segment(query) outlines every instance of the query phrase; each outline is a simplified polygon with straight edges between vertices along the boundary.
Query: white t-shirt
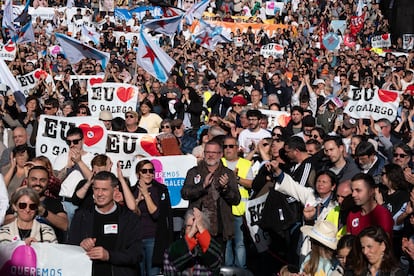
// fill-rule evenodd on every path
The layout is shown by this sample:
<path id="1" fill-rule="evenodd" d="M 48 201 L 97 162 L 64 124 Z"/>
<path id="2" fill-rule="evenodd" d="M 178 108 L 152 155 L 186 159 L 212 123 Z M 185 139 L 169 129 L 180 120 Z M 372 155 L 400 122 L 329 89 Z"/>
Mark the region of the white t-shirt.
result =
<path id="1" fill-rule="evenodd" d="M 259 141 L 263 139 L 264 138 L 271 138 L 271 133 L 268 131 L 264 129 L 260 129 L 260 130 L 256 132 L 253 132 L 249 129 L 244 129 L 240 134 L 238 140 L 240 146 L 243 150 L 245 154 L 249 153 L 251 151 L 250 148 L 251 144 L 254 143 L 254 145 L 257 145 Z"/>

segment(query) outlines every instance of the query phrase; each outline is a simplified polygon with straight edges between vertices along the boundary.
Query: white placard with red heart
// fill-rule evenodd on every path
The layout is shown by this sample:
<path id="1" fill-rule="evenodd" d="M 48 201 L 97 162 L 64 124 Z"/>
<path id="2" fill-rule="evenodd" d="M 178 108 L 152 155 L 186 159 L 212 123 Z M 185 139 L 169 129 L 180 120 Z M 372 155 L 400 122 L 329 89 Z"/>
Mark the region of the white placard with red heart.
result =
<path id="1" fill-rule="evenodd" d="M 387 34 L 377 35 L 379 36 L 373 36 L 371 39 L 371 46 L 374 48 L 383 48 L 390 47 L 391 45 L 391 36 L 388 32 Z"/>
<path id="2" fill-rule="evenodd" d="M 16 80 L 17 80 L 21 88 L 21 92 L 23 93 L 25 97 L 28 97 L 30 93 L 30 90 L 33 89 L 40 80 L 44 80 L 48 83 L 52 82 L 52 77 L 45 71 L 41 69 L 37 69 L 25 75 L 20 75 L 16 76 Z"/>
<path id="3" fill-rule="evenodd" d="M 132 133 L 113 131 L 108 131 L 107 138 L 107 142 L 106 153 L 111 159 L 114 165 L 111 170 L 116 174 L 116 165 L 118 161 L 120 161 L 120 165 L 125 177 L 130 177 L 130 170 L 133 163 L 137 156 L 140 157 L 159 156 L 160 154 L 157 148 L 157 142 L 155 134 L 148 134 Z"/>
<path id="4" fill-rule="evenodd" d="M 376 90 L 354 87 L 356 86 L 351 86 L 348 92 L 350 99 L 345 108 L 344 113 L 345 113 L 356 119 L 361 118 L 369 119 L 371 117 L 375 120 L 385 118 L 392 122 L 396 119 L 397 113 L 397 109 L 399 105 L 401 91 L 397 91 L 380 89 L 374 89 Z"/>
<path id="5" fill-rule="evenodd" d="M 69 87 L 71 87 L 76 82 L 78 82 L 80 86 L 80 87 L 84 87 L 88 92 L 92 85 L 97 84 L 103 83 L 103 75 L 72 75 L 70 76 Z"/>
<path id="6" fill-rule="evenodd" d="M 10 40 L 9 42 L 4 45 L 1 45 L 0 48 L 0 59 L 3 59 L 8 61 L 12 61 L 15 59 L 16 55 L 16 44 L 14 43 Z"/>
<path id="7" fill-rule="evenodd" d="M 39 121 L 39 125 L 37 134 L 36 149 L 36 155 L 38 156 L 43 155 L 49 158 L 52 162 L 59 155 L 68 151 L 68 147 L 65 141 L 66 134 L 69 129 L 74 126 L 79 127 L 83 130 L 84 136 L 84 150 L 94 153 L 105 153 L 107 138 L 107 131 L 103 123 L 96 118 L 88 117 L 65 117 L 41 115 Z"/>
<path id="8" fill-rule="evenodd" d="M 129 110 L 136 110 L 137 103 L 138 99 L 138 91 L 139 91 L 137 87 L 129 84 L 119 83 L 98 83 L 91 86 L 88 90 L 88 103 L 92 116 L 97 117 L 99 116 L 100 111 L 106 110 L 111 112 L 114 117 L 120 117 L 124 118 L 125 112 Z"/>

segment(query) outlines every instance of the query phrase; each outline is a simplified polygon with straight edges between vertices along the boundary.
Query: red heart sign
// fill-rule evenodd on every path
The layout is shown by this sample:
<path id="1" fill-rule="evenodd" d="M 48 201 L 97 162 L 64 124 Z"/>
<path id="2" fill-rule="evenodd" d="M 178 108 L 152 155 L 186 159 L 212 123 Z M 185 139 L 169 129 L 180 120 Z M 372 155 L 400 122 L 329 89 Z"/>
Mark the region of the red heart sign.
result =
<path id="1" fill-rule="evenodd" d="M 148 135 L 144 135 L 140 140 L 140 144 L 141 148 L 151 156 L 160 156 L 160 154 L 157 148 L 156 143 L 157 145 L 156 138 Z"/>
<path id="2" fill-rule="evenodd" d="M 13 44 L 8 44 L 10 45 L 5 45 L 4 48 L 7 52 L 11 52 L 15 49 L 15 45 Z"/>
<path id="3" fill-rule="evenodd" d="M 89 147 L 94 145 L 96 144 L 102 139 L 104 132 L 103 128 L 100 126 L 92 126 L 92 127 L 88 124 L 82 124 L 78 127 L 82 129 L 84 136 L 84 141 L 85 145 L 89 146 Z"/>
<path id="4" fill-rule="evenodd" d="M 98 84 L 103 82 L 103 79 L 101 78 L 91 78 L 89 81 L 89 82 L 91 86 L 95 84 Z"/>
<path id="5" fill-rule="evenodd" d="M 379 89 L 378 91 L 378 95 L 381 101 L 385 103 L 388 102 L 394 102 L 397 98 L 400 95 L 396 92 L 390 91 L 382 89 Z"/>
<path id="6" fill-rule="evenodd" d="M 127 88 L 123 87 L 119 87 L 116 92 L 118 97 L 122 102 L 126 102 L 133 98 L 134 94 L 134 88 L 132 87 Z"/>
<path id="7" fill-rule="evenodd" d="M 34 73 L 34 77 L 37 79 L 40 79 L 41 77 L 46 78 L 48 74 L 46 71 L 42 70 L 38 70 Z"/>
<path id="8" fill-rule="evenodd" d="M 291 119 L 291 117 L 289 115 L 283 114 L 278 117 L 278 122 L 280 126 L 285 127 L 286 127 L 289 122 Z"/>
<path id="9" fill-rule="evenodd" d="M 382 34 L 382 39 L 384 40 L 388 40 L 389 34 Z"/>

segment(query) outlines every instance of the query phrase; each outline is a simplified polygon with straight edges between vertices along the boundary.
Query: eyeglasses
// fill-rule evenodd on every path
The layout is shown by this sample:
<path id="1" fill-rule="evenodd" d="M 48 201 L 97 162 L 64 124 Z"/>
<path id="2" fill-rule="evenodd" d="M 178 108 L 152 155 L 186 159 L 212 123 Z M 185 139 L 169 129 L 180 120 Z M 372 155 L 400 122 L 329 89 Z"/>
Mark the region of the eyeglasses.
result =
<path id="1" fill-rule="evenodd" d="M 395 158 L 400 157 L 398 158 L 402 158 L 409 157 L 407 156 L 409 155 L 405 154 L 394 153 L 393 156 Z"/>
<path id="2" fill-rule="evenodd" d="M 167 128 L 166 129 L 172 128 L 168 125 L 163 125 L 162 124 L 161 129 Z"/>
<path id="3" fill-rule="evenodd" d="M 28 205 L 29 207 L 29 209 L 32 210 L 36 210 L 38 209 L 38 205 L 34 203 L 29 204 L 27 203 L 22 202 L 18 203 L 18 208 L 22 210 L 26 209 L 27 207 Z"/>
<path id="4" fill-rule="evenodd" d="M 224 150 L 225 149 L 228 148 L 232 149 L 236 147 L 237 147 L 237 145 L 231 144 L 227 145 L 223 145 Z"/>
<path id="5" fill-rule="evenodd" d="M 139 171 L 143 174 L 148 174 L 146 173 L 154 174 L 155 170 L 153 168 L 149 169 L 144 169 L 146 168 L 142 169 Z"/>
<path id="6" fill-rule="evenodd" d="M 134 116 L 132 115 L 127 115 L 124 117 L 129 118 L 134 118 Z"/>
<path id="7" fill-rule="evenodd" d="M 66 143 L 69 147 L 73 142 L 74 145 L 78 145 L 79 143 L 82 139 L 80 138 L 81 139 L 67 140 L 66 139 Z"/>

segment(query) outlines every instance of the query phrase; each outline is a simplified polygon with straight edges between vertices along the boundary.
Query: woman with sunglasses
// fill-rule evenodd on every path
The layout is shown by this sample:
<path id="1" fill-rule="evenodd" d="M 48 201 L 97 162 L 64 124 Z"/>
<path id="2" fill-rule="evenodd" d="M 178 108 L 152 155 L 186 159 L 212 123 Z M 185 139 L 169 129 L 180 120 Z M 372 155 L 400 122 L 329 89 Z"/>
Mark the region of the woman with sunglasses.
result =
<path id="1" fill-rule="evenodd" d="M 12 222 L 0 228 L 0 243 L 5 243 L 19 241 L 25 241 L 26 245 L 29 245 L 33 242 L 42 242 L 57 243 L 57 239 L 53 229 L 48 225 L 38 222 L 35 218 L 38 212 L 38 208 L 40 203 L 39 196 L 35 191 L 30 188 L 21 188 L 13 194 L 10 202 L 17 218 Z"/>
<path id="2" fill-rule="evenodd" d="M 118 174 L 124 193 L 125 202 L 128 208 L 138 214 L 141 218 L 142 254 L 143 258 L 140 264 L 141 271 L 141 275 L 145 275 L 150 276 L 159 274 L 163 263 L 163 255 L 165 251 L 169 246 L 173 240 L 172 217 L 172 212 L 169 193 L 167 187 L 154 179 L 155 173 L 154 165 L 148 160 L 141 160 L 136 167 L 136 173 L 138 182 L 135 187 L 135 191 L 131 192 L 119 168 Z"/>

